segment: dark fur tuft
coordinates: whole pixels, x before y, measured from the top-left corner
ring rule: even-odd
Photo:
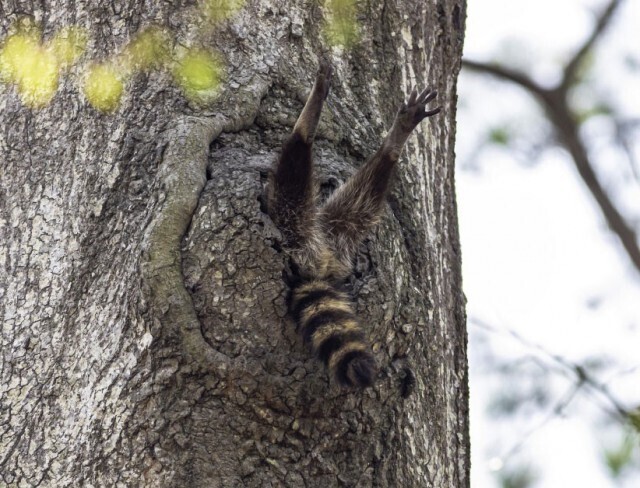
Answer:
[[[344,359],[338,363],[337,367],[333,372],[334,376],[341,386],[350,387],[365,388],[372,385],[377,374],[377,365],[372,355],[367,351],[357,351],[347,354]]]
[[[415,389],[417,381],[414,373],[411,368],[405,367],[403,370],[404,376],[401,380],[400,390],[402,398],[406,399],[412,394]]]

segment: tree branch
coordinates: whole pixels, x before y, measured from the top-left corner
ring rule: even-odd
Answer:
[[[547,90],[538,84],[525,74],[500,65],[484,63],[466,59],[463,59],[462,63],[463,67],[467,68],[473,71],[492,75],[501,79],[515,83],[530,92],[542,98],[547,92]]]
[[[596,201],[609,227],[619,238],[623,247],[635,268],[640,272],[640,248],[635,230],[631,227],[609,197],[598,179],[592,163],[589,157],[586,145],[579,136],[579,124],[571,109],[566,96],[568,86],[574,80],[576,69],[609,23],[614,12],[623,0],[612,0],[601,15],[593,31],[583,45],[565,67],[563,80],[555,88],[549,89],[542,87],[525,74],[494,64],[489,64],[468,60],[463,60],[463,66],[474,71],[486,73],[507,81],[517,84],[536,97],[543,106],[555,128],[559,140],[569,152],[580,177]]]
[[[611,0],[607,7],[601,13],[591,34],[566,65],[564,71],[563,78],[560,84],[560,90],[566,90],[573,84],[578,68],[608,25],[609,25],[613,15],[617,8],[623,3],[622,0]]]
[[[575,166],[582,180],[596,201],[609,227],[619,238],[622,245],[635,268],[640,272],[640,249],[635,231],[626,221],[606,192],[598,179],[588,154],[587,148],[579,136],[578,125],[569,108],[565,98],[551,97],[545,108],[556,129],[561,141],[572,157]]]

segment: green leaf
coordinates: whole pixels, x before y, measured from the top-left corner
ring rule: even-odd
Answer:
[[[507,471],[501,471],[499,474],[499,481],[501,488],[529,488],[537,479],[535,474],[528,466],[521,466],[519,467],[512,468]]]
[[[603,115],[610,116],[613,112],[612,108],[608,105],[604,103],[599,103],[585,110],[583,110],[575,114],[577,120],[580,125],[589,119],[595,116]]]
[[[508,146],[511,138],[511,135],[509,131],[506,127],[495,127],[490,130],[488,137],[489,142],[498,145],[504,146]]]
[[[609,470],[613,478],[619,478],[626,468],[630,466],[633,459],[633,453],[635,445],[631,435],[626,435],[619,447],[614,449],[606,449],[604,453],[605,459],[605,463]]]

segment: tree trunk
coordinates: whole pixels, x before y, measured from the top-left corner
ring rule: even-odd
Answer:
[[[322,17],[327,11],[312,0],[251,1],[204,39],[204,45],[219,50],[228,70],[219,98],[207,109],[191,107],[165,72],[138,74],[129,81],[122,102],[113,115],[98,112],[79,94],[80,66],[68,72],[51,103],[39,110],[25,107],[11,84],[0,85],[0,260],[5,270],[0,279],[2,334],[0,402],[0,484],[10,486],[125,486],[230,487],[299,486],[462,487],[469,485],[468,395],[465,318],[454,185],[456,79],[460,65],[465,9],[464,0],[369,1],[359,3],[360,42],[351,50],[334,49],[328,56],[334,67],[334,79],[315,143],[316,168],[323,193],[330,192],[374,152],[400,103],[413,86],[438,88],[443,113],[421,124],[402,156],[384,220],[359,252],[351,284],[359,313],[382,371],[373,389],[346,392],[331,383],[321,363],[311,357],[286,314],[285,257],[279,248],[280,234],[264,211],[262,196],[267,173],[312,84],[323,41]],[[154,22],[171,28],[188,43],[191,1],[160,2],[83,0],[48,2],[9,0],[0,5],[1,36],[22,14],[32,14],[48,36],[67,24],[89,29],[88,59],[112,56],[143,26]]]

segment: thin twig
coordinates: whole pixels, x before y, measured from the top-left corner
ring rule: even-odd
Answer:
[[[628,121],[622,121],[612,117],[615,125],[615,137],[619,144],[623,149],[626,155],[632,175],[637,183],[640,184],[640,166],[634,152],[633,143],[634,139],[633,131],[637,129],[639,122],[638,120]]]
[[[565,67],[563,78],[561,84],[561,89],[566,90],[575,82],[576,74],[581,64],[592,49],[595,43],[609,24],[615,11],[623,2],[620,0],[611,0],[605,9],[601,13],[591,34],[570,60]]]
[[[606,399],[609,405],[613,410],[609,408],[604,409],[608,414],[614,416],[617,420],[621,420],[626,422],[631,420],[631,411],[625,408],[622,404],[609,390],[607,386],[597,379],[592,376],[582,365],[573,362],[563,357],[548,351],[544,347],[525,338],[517,332],[511,329],[500,329],[480,319],[470,316],[468,320],[470,324],[477,326],[477,327],[495,334],[508,335],[523,345],[531,349],[538,351],[568,372],[572,374],[575,379],[575,384],[582,386],[588,386],[590,390],[596,392],[602,397]]]
[[[541,421],[521,436],[519,440],[510,447],[501,457],[503,462],[511,457],[519,451],[533,435],[547,425],[552,420],[562,413],[569,405],[581,388],[582,384],[578,383],[579,384],[573,384],[560,398],[553,407]]]

